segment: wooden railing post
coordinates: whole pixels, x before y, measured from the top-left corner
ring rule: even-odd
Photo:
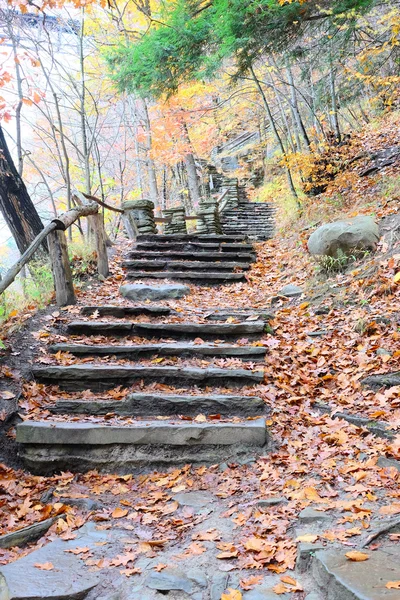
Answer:
[[[106,236],[103,219],[103,215],[99,212],[91,217],[92,225],[95,232],[95,237],[97,257],[97,264],[98,274],[106,279],[110,274],[109,269],[109,264],[108,260],[106,240]]]
[[[56,296],[56,302],[58,306],[64,306],[76,304],[76,299],[73,284],[72,274],[69,261],[66,237],[64,231],[59,229],[48,233],[48,241]]]

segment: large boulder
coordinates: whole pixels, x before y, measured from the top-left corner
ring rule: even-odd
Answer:
[[[310,237],[308,241],[308,249],[311,255],[337,257],[340,255],[348,255],[356,250],[360,251],[364,250],[375,251],[379,240],[379,229],[372,217],[366,216],[360,216],[348,219],[325,224],[318,228]]]
[[[174,299],[181,298],[190,293],[190,289],[188,286],[176,284],[159,285],[137,284],[126,284],[120,287],[120,293],[125,297],[133,301],[140,301],[147,300],[154,301],[168,299]]]

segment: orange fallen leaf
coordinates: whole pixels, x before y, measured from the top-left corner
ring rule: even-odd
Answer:
[[[241,592],[232,588],[228,588],[223,594],[222,593],[221,600],[242,600],[243,597]]]
[[[46,562],[48,563],[39,564],[41,563],[35,563],[34,566],[36,568],[43,570],[49,571],[54,569],[54,565],[50,562]]]
[[[371,557],[367,554],[359,551],[350,551],[345,554],[346,558],[352,561],[359,562],[365,561],[369,559]]]
[[[388,589],[399,589],[400,591],[400,580],[396,581],[390,581],[384,586]]]
[[[261,583],[262,583],[263,579],[263,575],[255,575],[245,579],[241,580],[240,583],[241,588],[245,590],[250,590]]]
[[[303,534],[305,535],[298,536],[296,539],[296,541],[304,542],[309,543],[313,543],[317,540],[319,536],[315,534]]]
[[[288,586],[283,583],[279,583],[272,588],[275,594],[279,595],[284,594],[291,591],[291,590]]]
[[[128,513],[129,512],[128,509],[123,509],[119,507],[118,507],[114,509],[111,516],[114,518],[120,518],[125,517]]]

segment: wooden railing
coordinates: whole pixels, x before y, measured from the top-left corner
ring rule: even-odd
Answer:
[[[72,274],[68,254],[67,241],[65,231],[80,218],[87,217],[90,221],[90,226],[94,233],[95,247],[97,254],[97,267],[99,275],[106,278],[109,274],[109,268],[106,244],[106,237],[102,215],[99,211],[99,206],[97,202],[83,203],[81,194],[80,206],[70,210],[51,221],[38,235],[16,263],[8,271],[0,282],[0,294],[4,292],[13,282],[18,274],[30,260],[46,239],[47,241],[51,263],[56,296],[57,306],[71,305],[76,303]]]

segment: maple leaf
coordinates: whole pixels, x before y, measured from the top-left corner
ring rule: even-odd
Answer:
[[[279,595],[284,594],[291,591],[291,588],[286,585],[283,583],[279,583],[272,588],[275,594]]]
[[[263,579],[263,575],[256,575],[250,577],[246,579],[241,580],[240,583],[241,588],[245,590],[250,590],[261,583],[262,583]]]
[[[34,566],[36,568],[43,570],[49,571],[54,569],[54,565],[50,562],[47,562],[42,564],[40,563],[35,563]]]
[[[351,561],[358,562],[360,562],[368,560],[371,557],[367,554],[359,551],[350,551],[345,554],[346,558]]]
[[[77,547],[79,548],[63,550],[65,551],[63,552],[71,553],[75,555],[77,555],[85,553],[90,551],[90,549],[89,547],[85,547],[81,548]]]
[[[396,581],[390,581],[386,583],[385,587],[388,589],[399,589],[400,591],[400,580]]]
[[[123,569],[119,571],[120,573],[121,574],[127,576],[125,577],[130,577],[133,575],[142,573],[142,569],[140,568],[133,568],[129,569]]]

